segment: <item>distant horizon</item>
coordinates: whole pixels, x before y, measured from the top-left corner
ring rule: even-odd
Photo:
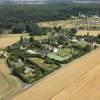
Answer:
[[[43,4],[56,3],[100,3],[100,0],[0,0],[0,3],[3,4]]]

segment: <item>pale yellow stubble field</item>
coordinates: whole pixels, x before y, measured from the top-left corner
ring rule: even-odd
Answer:
[[[13,100],[100,100],[100,82],[99,78],[100,74],[100,65],[99,67],[100,61],[100,48],[88,54],[66,65],[62,65],[64,66],[60,69],[51,74],[44,79],[40,81],[35,85],[29,89],[18,95],[13,98]]]

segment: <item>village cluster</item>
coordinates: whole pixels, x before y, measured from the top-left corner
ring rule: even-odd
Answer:
[[[16,43],[8,47],[4,50],[0,50],[0,57],[5,57],[9,66],[12,71],[13,75],[14,74],[27,83],[31,83],[35,82],[45,76],[52,72],[61,67],[61,64],[65,64],[77,58],[98,47],[100,43],[100,35],[96,36],[98,37],[90,36],[77,36],[73,33],[66,34],[62,33],[57,33],[49,35],[46,39],[35,40],[34,37],[27,38],[23,38],[23,36],[21,36],[20,40]],[[73,32],[75,31],[70,31]]]

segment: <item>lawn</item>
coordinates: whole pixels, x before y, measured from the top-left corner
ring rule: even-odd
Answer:
[[[62,57],[66,57],[70,55],[71,54],[73,50],[69,48],[61,48],[60,50],[59,48],[57,55]]]
[[[38,67],[40,67],[47,71],[52,71],[58,68],[59,66],[55,64],[51,64],[46,62],[45,59],[39,58],[30,58],[31,62],[35,63],[36,64],[40,66]]]
[[[52,53],[51,53],[47,55],[48,58],[59,62],[62,62],[66,60],[65,58]]]

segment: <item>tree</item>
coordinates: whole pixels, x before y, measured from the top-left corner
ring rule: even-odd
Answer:
[[[21,33],[25,31],[25,27],[23,23],[18,23],[20,24],[15,24],[12,29],[13,33]]]
[[[32,36],[31,36],[29,40],[31,44],[32,42],[33,44],[34,38]]]
[[[69,33],[70,36],[75,36],[77,32],[77,29],[75,28],[70,28]]]
[[[24,71],[24,67],[15,67],[14,72],[16,75],[19,75],[23,73]]]
[[[0,28],[0,34],[4,33],[3,32],[3,28]]]
[[[87,44],[84,48],[82,48],[83,51],[88,52],[91,50],[91,46]]]
[[[100,39],[100,34],[99,35],[98,33],[97,38]]]
[[[22,35],[20,38],[20,43],[23,44],[23,40],[24,40]]]
[[[30,36],[36,35],[40,35],[42,30],[41,29],[37,24],[33,23],[32,23],[26,26],[26,32],[28,32]]]
[[[31,25],[26,25],[26,29],[25,27],[26,32],[28,32],[28,33],[32,32],[32,30],[30,26]]]
[[[61,26],[57,27],[55,25],[54,30],[56,32],[60,32],[62,28]]]

